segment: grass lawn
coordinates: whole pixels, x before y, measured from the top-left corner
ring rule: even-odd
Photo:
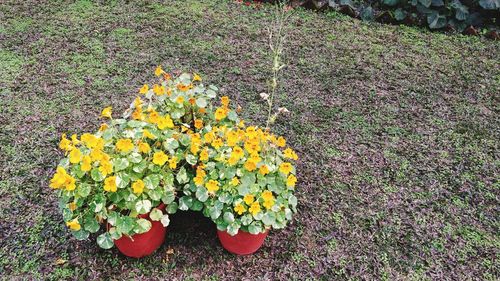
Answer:
[[[244,108],[243,116],[263,125],[265,104],[259,100],[258,93],[265,91],[270,70],[265,28],[271,21],[271,8],[256,9],[230,1],[211,0],[145,1],[107,1],[105,6],[87,1],[6,1],[0,7],[0,277],[7,279],[162,279],[324,279],[498,280],[500,276],[499,200],[500,78],[500,43],[475,37],[451,36],[408,27],[368,24],[335,14],[320,14],[300,9],[288,23],[290,31],[286,57],[287,67],[278,106],[286,106],[291,112],[287,118],[280,118],[274,128],[277,133],[284,135],[299,154],[297,194],[300,206],[292,224],[284,230],[272,232],[261,250],[252,256],[237,257],[224,251],[217,240],[214,225],[202,216],[181,212],[174,217],[165,244],[152,256],[138,260],[126,258],[116,250],[102,251],[93,240],[76,241],[64,225],[55,194],[47,185],[60,156],[57,146],[61,132],[80,133],[98,129],[100,109],[111,104],[118,113],[126,108],[141,85],[154,80],[153,70],[159,63],[168,71],[196,71]]]

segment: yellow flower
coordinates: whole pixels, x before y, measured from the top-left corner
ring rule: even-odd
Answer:
[[[116,192],[117,190],[116,180],[116,176],[112,176],[107,178],[104,180],[104,187],[103,187],[105,191],[110,192]]]
[[[160,118],[160,117],[159,113],[153,110],[149,114],[149,122],[155,124],[159,122]]]
[[[117,150],[121,152],[125,152],[125,153],[129,152],[134,149],[134,146],[131,139],[119,139],[118,141],[117,139],[116,146],[115,144]]]
[[[178,161],[178,158],[175,156],[172,157],[168,160],[169,164],[169,168],[172,169],[176,169]]]
[[[81,228],[80,224],[79,223],[77,218],[73,219],[72,221],[66,222],[67,228],[68,226],[71,230],[76,231],[80,230]]]
[[[102,150],[96,148],[91,151],[90,154],[91,159],[93,162],[102,160],[104,156],[104,152],[102,152]]]
[[[257,131],[255,127],[251,126],[246,128],[245,135],[250,139],[252,139],[256,137],[257,135]]]
[[[279,167],[279,171],[286,175],[287,175],[292,171],[293,165],[292,167],[291,163],[285,162],[283,163],[281,163]]]
[[[240,128],[244,128],[245,126],[244,120],[240,120],[239,124],[238,122],[238,127]]]
[[[230,180],[230,184],[233,186],[236,186],[240,184],[240,182],[238,178],[237,177],[233,177],[231,181]]]
[[[249,171],[251,172],[255,170],[257,168],[256,163],[250,160],[247,160],[244,164],[244,168]]]
[[[234,211],[237,212],[238,215],[242,215],[246,210],[244,206],[240,204],[236,204],[234,207]]]
[[[263,175],[265,175],[269,173],[269,170],[267,166],[266,165],[262,165],[259,169],[259,173]]]
[[[142,94],[146,94],[148,92],[149,88],[147,84],[145,84],[140,88],[139,93]]]
[[[203,126],[203,121],[200,119],[196,119],[194,122],[194,127],[197,129],[201,129]]]
[[[132,184],[133,193],[137,194],[141,194],[143,192],[145,185],[143,181],[139,179],[133,183]]]
[[[132,114],[133,115],[131,115],[134,120],[142,120],[140,121],[144,120],[144,116],[142,112],[142,109],[141,108],[137,108]]]
[[[151,139],[155,139],[156,137],[150,132],[148,131],[150,130],[144,129],[143,132],[143,137],[145,137]]]
[[[139,151],[142,153],[148,153],[152,150],[151,149],[148,143],[144,142],[140,142],[138,146]]]
[[[254,195],[250,194],[246,194],[248,195],[245,195],[243,201],[244,199],[245,204],[249,205],[253,203],[255,199]]]
[[[105,108],[104,108],[101,113],[101,116],[104,117],[108,118],[112,118],[112,107],[110,106]]]
[[[229,157],[233,157],[239,159],[240,159],[244,156],[244,152],[242,148],[238,146],[236,146],[232,149],[231,156]]]
[[[253,202],[248,211],[253,215],[255,215],[261,211],[260,204],[257,202]]]
[[[71,191],[75,189],[76,187],[75,180],[76,182],[75,178],[69,175],[66,175],[65,180],[65,188],[67,191]]]
[[[269,200],[264,202],[263,205],[266,209],[271,209],[274,205],[275,203],[274,198],[273,200]]]
[[[176,98],[176,102],[180,104],[184,103],[184,99],[185,100],[183,96],[179,96]]]
[[[286,140],[282,137],[280,136],[277,140],[277,144],[279,147],[283,147],[286,146]]]
[[[286,184],[289,187],[294,187],[296,185],[297,179],[292,173],[291,175],[289,175],[287,179]]]
[[[101,132],[106,130],[108,127],[109,126],[105,123],[104,123],[100,125],[99,130],[100,132],[101,130]]]
[[[75,164],[79,163],[82,159],[82,155],[81,151],[77,148],[73,148],[70,153],[69,155],[69,159],[70,163]]]
[[[81,137],[81,141],[89,148],[93,148],[97,146],[100,138],[99,138],[92,134],[86,133],[84,133]]]
[[[202,79],[198,74],[194,73],[193,81],[202,81]]]
[[[56,172],[53,176],[50,182],[49,186],[54,189],[58,189],[63,187],[66,182],[66,179],[67,173],[63,167],[59,166],[58,166],[56,170]]]
[[[205,150],[204,148],[200,154],[200,161],[207,161],[209,158],[208,150],[206,147]]]
[[[204,180],[204,178],[199,176],[195,176],[197,177],[194,177],[194,181],[197,186],[201,186],[203,184]]]
[[[192,88],[193,87],[192,84],[186,85],[185,85],[181,83],[177,85],[177,89],[181,90],[179,91],[185,92]]]
[[[73,148],[72,146],[72,142],[68,139],[66,138],[66,134],[62,134],[60,143],[59,144],[59,148],[62,150],[69,151]]]
[[[227,96],[223,96],[222,98],[221,96],[221,103],[224,107],[228,107],[230,100]]]
[[[283,151],[283,153],[284,157],[295,160],[298,160],[298,156],[297,155],[291,148],[288,148]]]
[[[209,180],[205,185],[205,186],[209,192],[214,192],[218,190],[219,189],[219,185],[218,181],[213,180]]]
[[[100,163],[99,171],[105,176],[112,173],[113,171],[113,167],[112,163],[108,160],[103,159]]]
[[[266,201],[274,200],[274,197],[272,192],[268,190],[265,191],[261,193],[261,197]]]
[[[68,204],[68,208],[72,211],[73,211],[77,208],[77,204],[74,202],[72,202]]]
[[[159,77],[160,76],[164,73],[164,72],[159,64],[155,70],[155,75]]]
[[[221,146],[222,148],[223,143],[222,139],[218,138],[214,140],[211,144],[214,148],[219,149]]]
[[[162,151],[158,151],[160,152],[155,152],[153,156],[153,163],[157,165],[162,166],[168,161],[168,156]]]
[[[228,162],[228,164],[232,166],[238,163],[240,159],[232,156],[230,156],[230,157],[227,162]]]
[[[91,157],[87,155],[85,155],[82,160],[81,169],[82,171],[87,172],[91,170],[92,166],[91,167],[92,162]]]
[[[218,122],[219,121],[223,119],[226,118],[227,114],[225,109],[221,108],[217,108],[216,112],[215,113],[215,118]]]
[[[161,117],[159,119],[157,125],[160,130],[164,130],[166,128],[173,128],[174,126],[173,120],[171,119],[169,115],[165,115],[167,116]]]
[[[166,93],[166,90],[164,86],[161,86],[157,84],[153,85],[153,92],[158,96],[162,95]]]
[[[227,142],[228,146],[235,146],[239,140],[238,134],[237,133],[233,131],[229,131],[226,136],[227,138]]]

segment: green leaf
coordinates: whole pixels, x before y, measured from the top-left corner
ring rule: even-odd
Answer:
[[[133,171],[137,173],[142,173],[147,167],[148,162],[145,160],[143,160],[137,164],[133,166]]]
[[[184,167],[181,167],[179,171],[176,176],[177,181],[181,184],[186,183],[189,181],[186,170]]]
[[[164,140],[163,146],[168,150],[174,150],[178,148],[179,147],[179,143],[176,139],[172,138],[171,138]]]
[[[85,218],[84,227],[84,229],[90,232],[90,233],[94,233],[98,231],[100,227],[99,223],[97,221],[94,217],[95,216],[89,216]]]
[[[215,207],[211,207],[209,210],[209,214],[212,220],[216,220],[220,215],[221,213],[221,209]]]
[[[254,223],[253,223],[249,225],[248,229],[249,233],[253,234],[257,234],[261,233],[262,229],[262,228]]]
[[[142,157],[139,153],[135,152],[131,153],[127,158],[130,162],[135,163],[136,163],[136,164],[141,162],[142,158]]]
[[[129,161],[127,159],[123,158],[118,158],[113,161],[113,164],[115,171],[120,171],[126,169],[129,165]]]
[[[216,96],[216,92],[213,90],[210,89],[206,91],[206,93],[207,97],[211,98],[215,98]]]
[[[201,108],[205,108],[207,106],[207,102],[205,98],[201,97],[200,97],[196,99],[196,105]]]
[[[228,119],[232,121],[236,121],[238,120],[238,116],[236,112],[234,110],[230,110],[232,111],[229,111],[228,116],[227,114]]]
[[[110,235],[113,240],[117,240],[121,238],[122,237],[122,233],[119,232],[116,228],[117,227],[111,227],[108,232],[109,232]]]
[[[198,186],[195,194],[197,199],[201,202],[205,202],[208,198],[208,192],[206,188],[202,186]]]
[[[78,194],[82,197],[86,197],[90,194],[91,188],[91,186],[90,185],[86,183],[82,183],[78,188]]]
[[[126,234],[130,234],[130,233],[134,227],[134,225],[135,219],[127,216],[123,217],[119,216],[117,219],[116,227],[119,232],[122,233]]]
[[[191,207],[190,208],[191,210],[196,211],[200,211],[202,210],[204,205],[203,204],[203,203],[198,200],[194,199]]]
[[[243,225],[247,226],[248,225],[253,221],[253,217],[249,214],[242,216],[240,219]]]
[[[169,225],[170,221],[168,214],[166,214],[162,216],[160,220],[163,226],[166,227]]]
[[[124,172],[123,172],[116,174],[116,180],[117,186],[119,189],[123,189],[127,187],[130,181],[130,179],[129,175]]]
[[[114,244],[112,239],[109,233],[107,232],[102,234],[97,237],[97,243],[100,247],[104,249],[108,249],[112,248]]]
[[[266,212],[261,219],[264,224],[264,225],[268,226],[272,226],[275,222],[275,217],[274,213],[270,212]]]
[[[144,178],[144,181],[143,179],[146,188],[150,189],[154,189],[154,188],[158,187],[160,180],[160,175],[156,174],[151,174]]]
[[[172,203],[175,199],[175,192],[172,190],[168,190],[164,192],[163,193],[161,199],[163,203],[167,204],[167,205]]]
[[[152,205],[151,201],[147,200],[141,200],[137,202],[135,206],[136,211],[140,214],[144,214],[148,213],[151,209]]]
[[[192,205],[192,198],[188,196],[184,196],[180,198],[179,199],[179,209],[184,211],[189,210],[189,209]]]
[[[84,240],[88,238],[89,236],[89,232],[83,229],[81,229],[77,231],[72,231],[73,236],[78,240]]]
[[[166,209],[167,213],[170,214],[175,214],[178,208],[178,204],[175,202],[173,202],[167,206]]]
[[[144,233],[150,230],[152,226],[152,224],[149,220],[142,218],[138,219],[137,218],[135,232],[140,234],[143,233]]]
[[[101,173],[97,168],[95,168],[91,170],[91,177],[94,181],[99,182],[100,182],[104,180],[104,176]]]
[[[468,7],[464,5],[458,0],[454,0],[450,5],[451,7],[455,9],[456,13],[455,14],[455,18],[458,20],[462,21],[466,20],[469,16],[469,12]]]
[[[225,212],[223,216],[224,221],[229,224],[233,223],[235,221],[234,216],[233,214],[229,212]]]
[[[185,161],[192,165],[195,165],[197,162],[197,157],[191,154],[187,154],[185,159],[187,160]]]
[[[238,233],[240,226],[240,225],[236,223],[232,223],[227,226],[227,230],[226,230],[228,234],[230,234],[232,236],[236,235]]]
[[[153,209],[149,215],[150,219],[154,221],[159,221],[163,216],[163,212],[157,208],[153,208]]]

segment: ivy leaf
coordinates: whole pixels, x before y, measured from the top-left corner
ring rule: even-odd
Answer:
[[[238,233],[240,226],[240,225],[236,223],[232,223],[227,226],[227,230],[226,230],[228,234],[230,234],[232,236],[236,235]]]
[[[144,214],[148,213],[151,209],[152,205],[151,201],[147,200],[141,200],[137,202],[135,206],[136,210],[139,214]]]
[[[118,173],[116,177],[116,181],[117,185],[118,188],[123,189],[127,187],[130,181],[130,179],[129,175],[124,172],[120,173]]]
[[[145,160],[143,160],[137,164],[133,166],[133,171],[137,173],[142,173],[147,167],[147,161]]]
[[[171,190],[166,190],[168,191],[163,192],[161,199],[163,203],[164,203],[168,205],[172,203],[175,199],[175,192]]]
[[[469,16],[469,12],[468,7],[464,5],[458,0],[454,0],[450,5],[451,7],[455,9],[455,18],[458,20],[462,21],[466,20]]]
[[[128,160],[133,163],[137,163],[136,164],[141,162],[142,158],[142,157],[139,153],[135,152],[131,153],[128,157]]]
[[[270,212],[266,212],[262,218],[262,222],[267,226],[272,226],[275,222],[276,217],[275,219],[274,213]]]
[[[500,1],[498,0],[480,0],[479,3],[480,6],[485,9],[490,10],[494,10],[500,8]]]
[[[201,97],[200,97],[196,99],[196,105],[201,108],[205,108],[207,106],[207,102],[205,98]]]
[[[195,211],[199,211],[203,209],[203,203],[198,200],[194,199],[191,208],[191,210]]]
[[[109,233],[111,237],[113,240],[117,240],[121,238],[122,237],[122,233],[119,232],[116,228],[117,227],[112,227],[109,229]]]
[[[112,248],[114,244],[112,239],[109,233],[107,232],[102,234],[97,237],[97,242],[100,247],[104,249],[108,249]]]
[[[431,29],[437,29],[442,28],[446,25],[447,21],[445,16],[444,15],[440,15],[439,13],[434,11],[434,12],[427,16],[427,21]]]
[[[439,7],[444,6],[444,4],[443,0],[431,0],[431,5],[435,7]]]
[[[418,0],[419,3],[425,7],[428,8],[431,6],[432,2],[432,0]]]
[[[360,13],[360,16],[363,21],[373,21],[374,19],[373,8],[370,6],[366,6],[368,7],[363,8]]]
[[[396,6],[398,4],[399,0],[383,0],[383,4],[384,4],[388,6]]]
[[[118,217],[116,223],[117,232],[118,231],[121,233],[127,234],[131,234],[130,233],[134,227],[134,218],[128,217],[129,216],[125,217]]]
[[[195,165],[197,163],[197,159],[196,156],[192,155],[193,154],[188,154],[185,159],[187,160],[185,161],[192,165]]]
[[[249,233],[254,234],[259,234],[261,231],[261,227],[257,225],[254,223],[253,223],[249,225],[248,229]]]
[[[90,216],[85,219],[84,228],[86,230],[90,232],[90,233],[94,233],[98,231],[100,227],[99,223],[96,220],[93,216]]]

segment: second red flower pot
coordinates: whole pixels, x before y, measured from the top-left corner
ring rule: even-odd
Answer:
[[[263,233],[253,234],[243,231],[240,229],[236,235],[232,236],[225,231],[217,230],[218,237],[223,247],[228,251],[235,254],[240,255],[247,255],[252,254],[258,250],[263,244],[265,239],[267,236],[269,231],[267,230]]]
[[[149,220],[152,224],[151,229],[147,232],[140,234],[136,234],[131,237],[123,236],[120,239],[113,241],[120,252],[129,257],[138,258],[150,255],[162,245],[165,239],[166,229],[160,221],[152,221],[149,217],[149,213],[141,215],[139,215],[138,218],[143,218]],[[157,208],[163,211],[165,210],[165,204],[160,204]]]

